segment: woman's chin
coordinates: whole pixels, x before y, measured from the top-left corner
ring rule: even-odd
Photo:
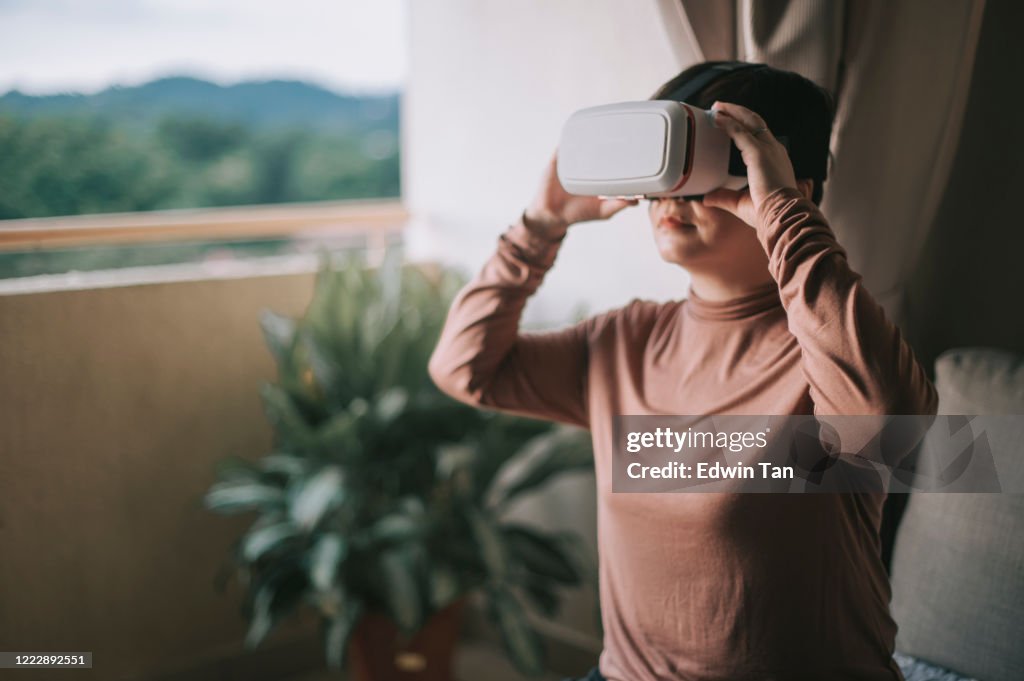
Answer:
[[[694,263],[699,262],[707,253],[707,247],[697,241],[691,244],[669,243],[659,242],[657,245],[659,254],[662,260],[668,263],[678,265],[684,267],[688,267]]]
[[[697,227],[690,225],[669,228],[657,227],[655,233],[655,242],[662,259],[674,263],[682,265],[706,252],[707,246],[701,238]]]

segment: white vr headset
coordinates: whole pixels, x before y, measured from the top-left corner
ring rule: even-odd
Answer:
[[[557,171],[563,187],[571,194],[622,197],[657,197],[701,195],[718,188],[738,189],[746,186],[745,167],[735,168],[730,163],[732,144],[728,134],[714,126],[711,112],[678,101],[651,100],[611,104],[583,109],[573,114],[564,127],[558,149]]]
[[[557,169],[562,186],[571,194],[636,198],[647,197],[700,196],[718,188],[739,189],[747,185],[746,167],[739,152],[725,132],[714,126],[711,112],[686,103],[720,78],[737,71],[767,68],[762,64],[735,62],[715,62],[698,71],[660,99],[617,103],[584,109],[573,114],[564,127],[558,150]],[[789,149],[788,139],[781,135],[776,137]]]

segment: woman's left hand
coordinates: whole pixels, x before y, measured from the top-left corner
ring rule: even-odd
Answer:
[[[719,189],[706,194],[703,201],[705,206],[724,209],[752,226],[756,225],[758,212],[763,201],[772,193],[783,188],[798,188],[793,168],[786,149],[774,136],[760,116],[751,110],[736,104],[715,102],[712,107],[715,125],[727,133],[740,151],[747,169],[748,188],[740,190]]]

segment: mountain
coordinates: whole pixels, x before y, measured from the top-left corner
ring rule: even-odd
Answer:
[[[163,78],[133,87],[112,87],[92,95],[68,94],[33,96],[14,90],[0,97],[0,113],[20,117],[54,116],[99,118],[148,127],[167,117],[202,118],[243,123],[260,128],[313,128],[321,131],[356,132],[377,129],[398,130],[399,98],[397,94],[375,95],[355,95],[339,94],[306,82],[287,80],[251,81],[225,86],[192,77],[178,76]]]

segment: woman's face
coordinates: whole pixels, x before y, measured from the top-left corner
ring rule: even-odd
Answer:
[[[765,268],[767,257],[753,228],[725,210],[707,207],[698,199],[652,199],[649,204],[649,214],[658,251],[663,260],[684,267],[692,273],[713,272],[720,275],[748,271],[750,267]]]

